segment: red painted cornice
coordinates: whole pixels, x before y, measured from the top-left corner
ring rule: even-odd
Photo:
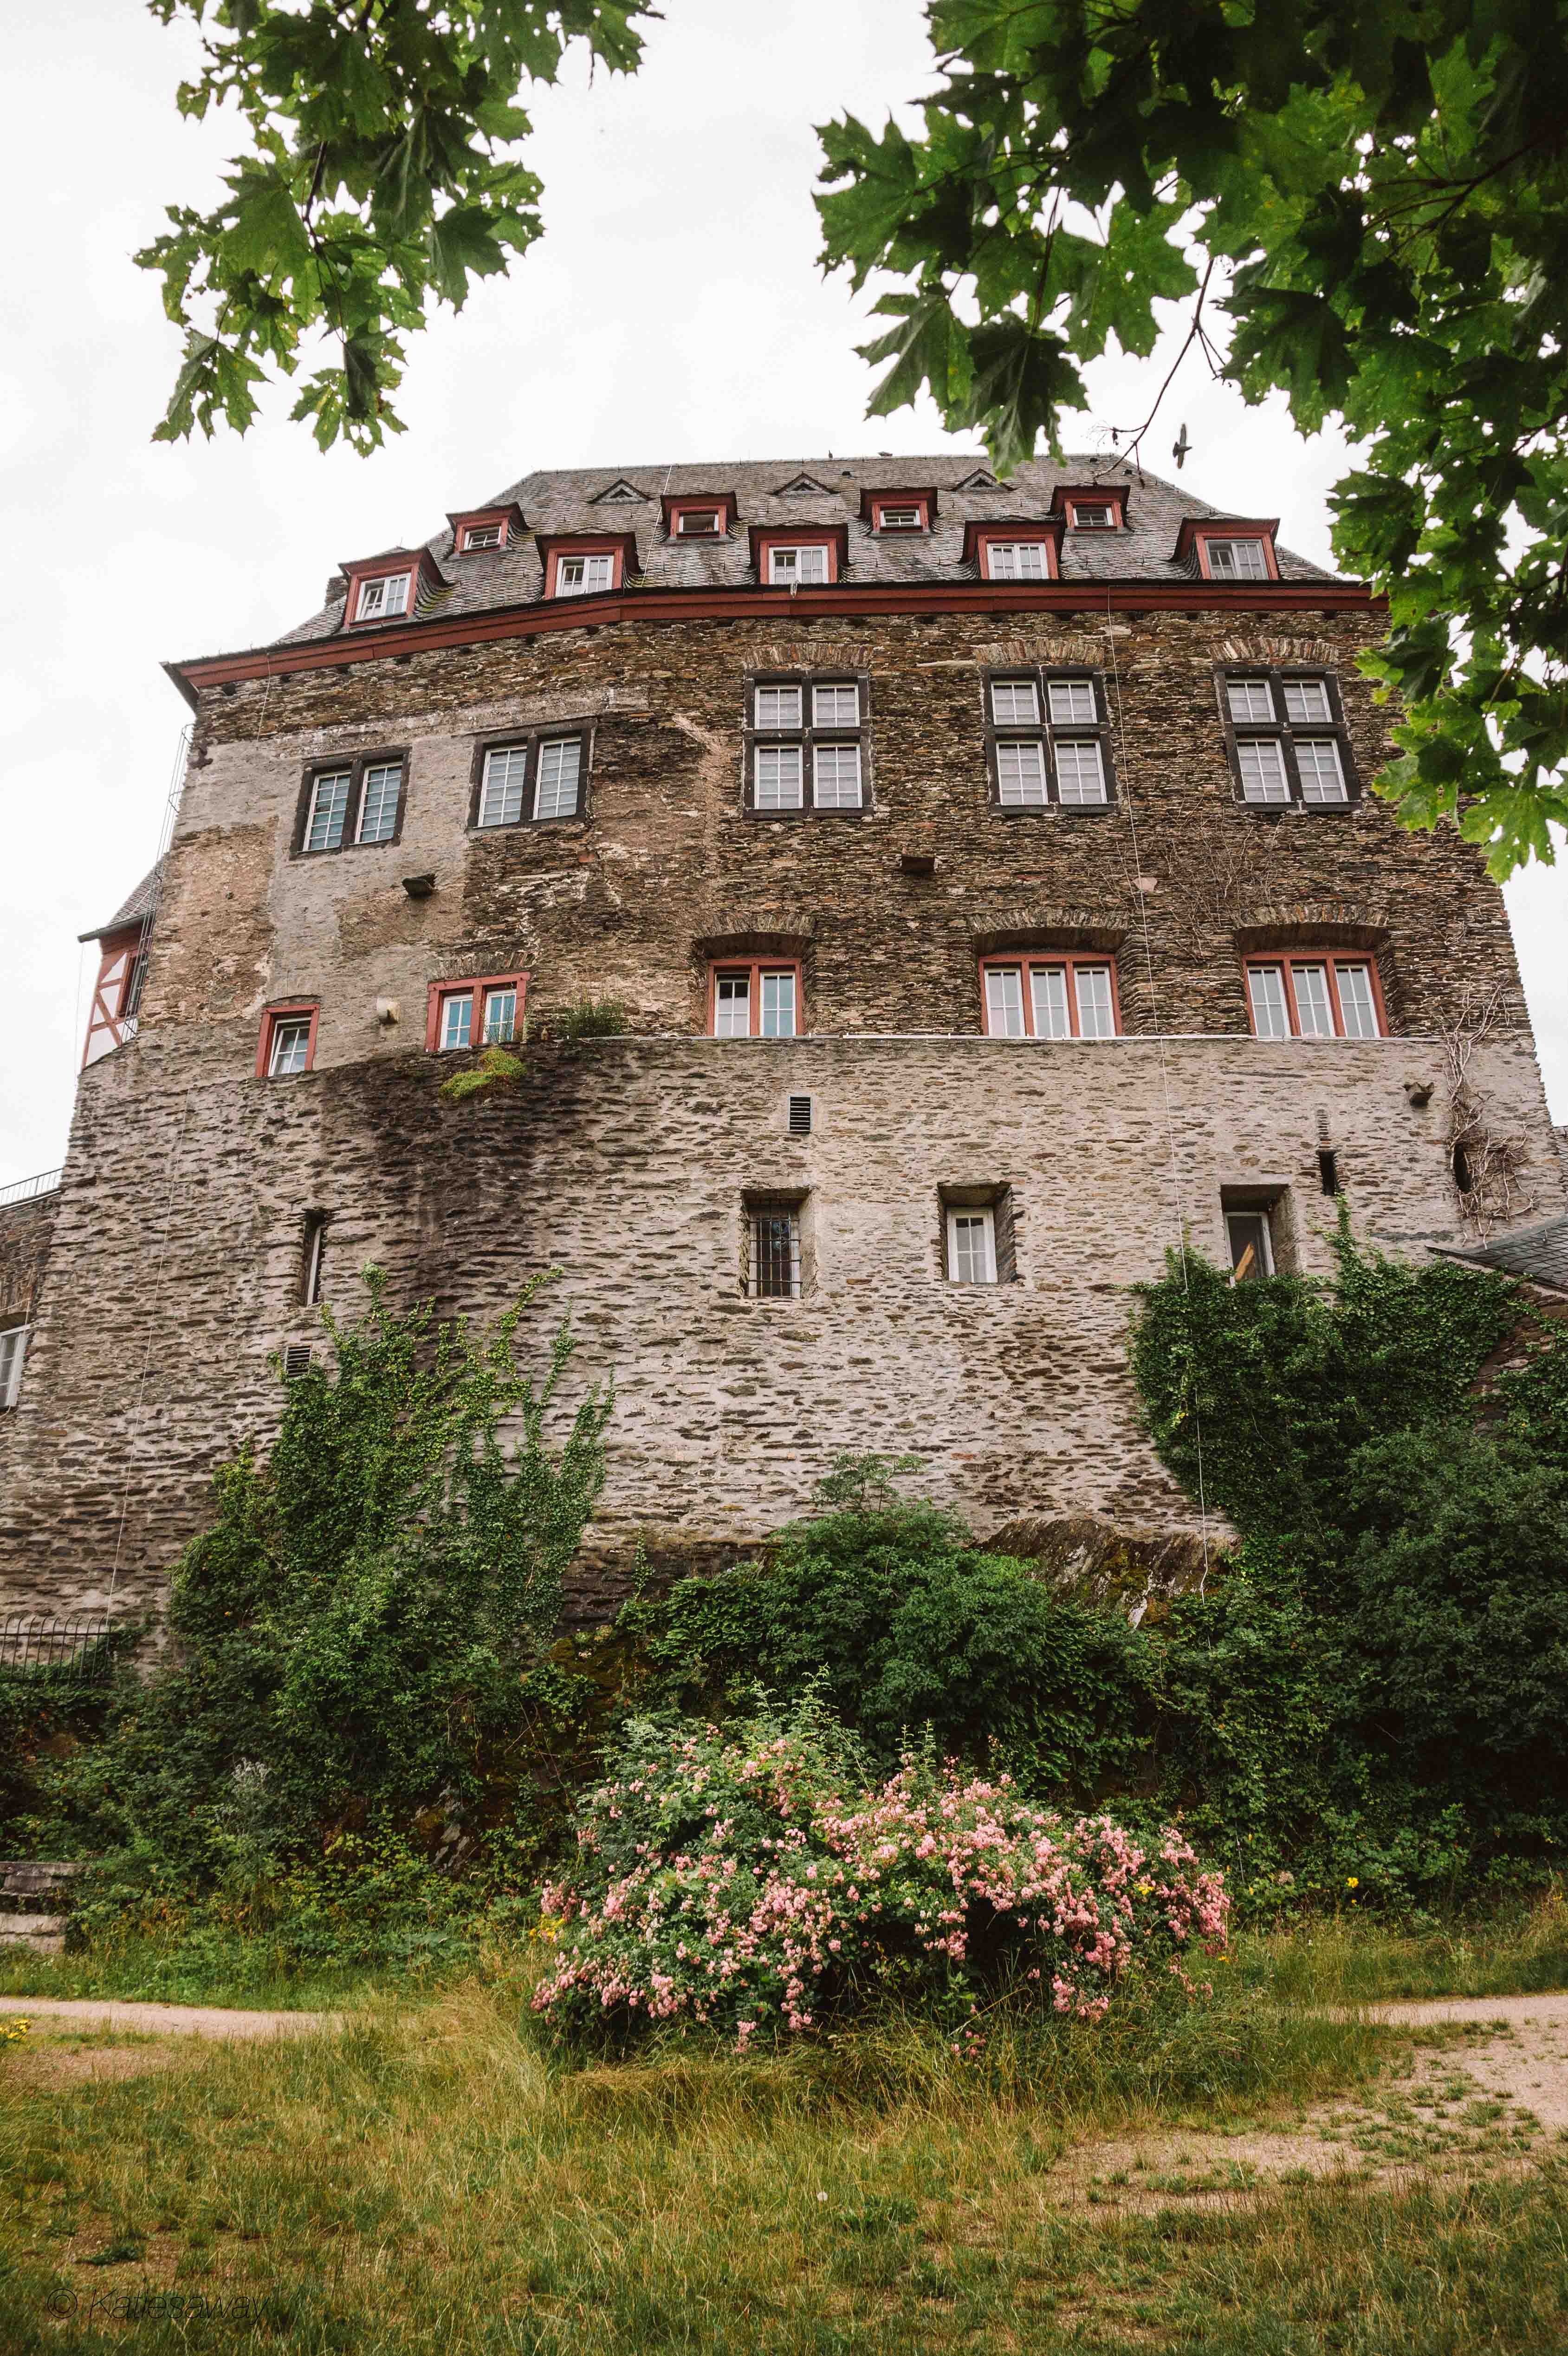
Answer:
[[[1114,582],[840,582],[793,591],[772,586],[641,588],[450,615],[434,614],[367,630],[170,663],[163,667],[194,709],[204,689],[489,642],[628,623],[764,619],[777,622],[834,616],[991,615],[1007,621],[1028,616],[1156,611],[1211,612],[1242,617],[1290,611],[1371,612],[1384,606],[1361,583],[1273,580],[1233,584],[1201,580],[1154,582],[1146,579]],[[826,527],[801,527],[799,537],[823,536]]]

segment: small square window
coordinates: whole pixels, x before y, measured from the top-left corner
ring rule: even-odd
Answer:
[[[468,1049],[471,1045],[474,1001],[472,991],[449,992],[442,1001],[439,1048],[443,1053]]]
[[[339,850],[343,841],[352,781],[351,772],[342,772],[319,775],[313,783],[304,849],[310,854]]]
[[[825,544],[803,544],[790,547],[773,546],[769,552],[769,580],[773,585],[803,585],[826,584],[828,579],[828,550]]]
[[[1330,723],[1333,717],[1326,681],[1318,679],[1287,679],[1282,683],[1286,716],[1293,723]],[[1247,713],[1237,715],[1244,717],[1273,716],[1264,714]]]
[[[997,725],[1029,725],[1038,723],[1040,716],[1038,691],[1033,680],[994,680],[991,691],[993,719]]]
[[[1276,738],[1237,739],[1236,752],[1244,800],[1261,805],[1285,805],[1290,798],[1282,747]]]
[[[882,505],[878,510],[878,524],[880,530],[920,530],[923,525],[923,510],[920,506],[910,504]]]
[[[1318,805],[1344,803],[1349,800],[1337,741],[1332,738],[1296,738],[1296,752],[1304,803]]]
[[[526,745],[491,748],[485,753],[477,821],[480,828],[515,825],[521,821],[528,755]]]
[[[357,840],[370,844],[391,841],[396,830],[402,775],[400,764],[375,764],[365,772]]]
[[[800,809],[803,806],[804,749],[798,745],[758,745],[755,754],[755,807],[760,810]]]
[[[1115,528],[1115,511],[1110,504],[1074,502],[1072,508],[1073,527],[1078,530],[1110,530]]]
[[[578,806],[581,745],[579,738],[546,741],[540,745],[534,814],[537,821],[577,815]]]
[[[1053,726],[1078,724],[1094,725],[1098,718],[1093,683],[1087,680],[1053,680],[1047,682],[1050,720]]]
[[[753,1206],[749,1213],[750,1240],[747,1291],[754,1299],[796,1298],[801,1290],[800,1220],[798,1211],[790,1205]]]
[[[1271,690],[1266,680],[1253,679],[1232,679],[1227,681],[1227,694],[1232,720],[1243,723],[1272,723],[1275,717]]]
[[[780,730],[800,728],[803,723],[803,706],[802,689],[797,685],[761,685],[754,691],[754,723],[759,730]]]
[[[1262,580],[1269,577],[1263,542],[1259,539],[1248,538],[1238,540],[1207,540],[1204,543],[1210,577],[1218,580]]]
[[[1097,739],[1057,739],[1054,744],[1059,798],[1063,807],[1104,806],[1107,798],[1101,748]]]
[[[830,682],[813,686],[813,723],[816,727],[854,727],[859,723],[859,693],[858,686],[852,682]]]
[[[715,509],[682,509],[677,516],[677,535],[685,537],[715,537],[720,531],[719,512]]]
[[[384,619],[403,616],[408,608],[411,574],[401,573],[364,581],[360,585],[356,613],[356,620]]]
[[[1043,807],[1047,802],[1044,745],[1040,740],[999,741],[997,746],[998,800],[1003,807]]]
[[[1021,579],[1043,579],[1049,577],[1048,543],[1043,541],[989,541],[985,546],[985,575],[991,580]]]
[[[953,1207],[947,1211],[947,1274],[951,1282],[993,1285],[997,1281],[994,1212],[987,1205],[973,1207]]]
[[[814,800],[817,809],[858,809],[861,807],[860,755],[859,744],[818,744],[815,749]]]
[[[293,1076],[308,1069],[311,1027],[310,1019],[280,1019],[273,1023],[268,1066],[269,1077]]]

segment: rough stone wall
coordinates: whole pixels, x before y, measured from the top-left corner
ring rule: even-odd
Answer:
[[[1252,637],[1204,613],[1074,617],[1071,637],[964,617],[803,627],[790,642],[744,620],[584,629],[266,681],[204,698],[134,1043],[83,1076],[44,1301],[17,1413],[0,1419],[0,1599],[67,1607],[102,1600],[116,1552],[115,1603],[151,1599],[176,1547],[204,1518],[210,1467],[277,1416],[271,1353],[317,1330],[300,1300],[304,1216],[327,1216],[328,1299],[352,1309],[359,1265],[385,1264],[400,1298],[487,1317],[542,1266],[563,1270],[533,1334],[570,1307],[585,1381],[613,1371],[619,1393],[609,1482],[578,1601],[588,1609],[624,1569],[637,1533],[709,1558],[798,1509],[838,1449],[912,1450],[927,1459],[930,1484],[979,1524],[1090,1511],[1171,1531],[1192,1521],[1142,1437],[1125,1368],[1129,1287],[1157,1274],[1184,1220],[1199,1247],[1222,1256],[1221,1186],[1285,1189],[1279,1231],[1303,1269],[1327,1269],[1317,1152],[1333,1147],[1358,1233],[1397,1253],[1467,1240],[1448,1167],[1441,1095],[1414,1108],[1403,1084],[1442,1082],[1440,1023],[1477,986],[1511,994],[1509,1016],[1471,1065],[1493,1129],[1518,1141],[1521,1220],[1561,1209],[1564,1184],[1524,1018],[1502,899],[1456,834],[1405,835],[1381,805],[1268,816],[1234,803],[1216,706],[1216,660],[1335,663],[1362,778],[1385,754],[1385,719],[1350,664],[1368,626],[1305,607]],[[1106,671],[1120,797],[1109,810],[999,816],[987,803],[981,665],[1095,660]],[[752,668],[869,670],[873,805],[863,814],[750,819],[741,794],[742,679]],[[532,1044],[523,1085],[447,1108],[421,1039],[432,980],[526,968],[536,1023],[589,997],[624,1001],[635,1036],[574,1050]],[[1125,1039],[1040,1044],[982,1039],[976,955],[1012,936],[1058,933],[1118,944]],[[1240,950],[1333,926],[1377,948],[1393,1037],[1377,1042],[1259,1043],[1249,1036]],[[583,819],[478,836],[467,829],[477,738],[563,720],[592,724],[593,769]],[[290,856],[302,778],[310,762],[393,746],[409,752],[400,840],[309,861]],[[702,1038],[708,948],[752,934],[803,943],[807,1038],[752,1043]],[[746,1191],[805,1188],[808,1292],[797,1302],[747,1301],[738,1281]],[[938,1189],[1008,1187],[1018,1280],[991,1290],[944,1283]],[[252,1077],[261,1007],[294,996],[321,1001],[316,1069],[285,1083]],[[814,1096],[812,1137],[784,1136],[789,1092]],[[931,879],[901,871],[903,851],[935,853]],[[438,888],[416,902],[400,879],[428,871]]]
[[[801,1506],[840,1448],[919,1452],[931,1486],[985,1528],[1072,1509],[1171,1530],[1192,1519],[1142,1436],[1124,1356],[1132,1286],[1157,1275],[1183,1220],[1199,1248],[1221,1255],[1221,1186],[1261,1183],[1288,1191],[1280,1228],[1302,1269],[1326,1273],[1334,1206],[1320,1195],[1317,1149],[1333,1143],[1359,1234],[1401,1254],[1459,1234],[1440,1119],[1408,1105],[1401,1078],[1432,1043],[1266,1043],[1217,1038],[1053,1044],[977,1040],[617,1041],[528,1049],[524,1081],[452,1107],[439,1098],[440,1066],[423,1055],[314,1071],[290,1085],[203,1076],[200,1061],[161,1050],[109,1058],[85,1079],[58,1233],[69,1266],[91,1258],[94,1285],[51,1287],[13,1438],[19,1442],[0,1518],[0,1588],[10,1601],[101,1601],[125,1505],[116,1603],[148,1599],[177,1545],[203,1518],[211,1462],[274,1424],[281,1392],[267,1358],[286,1341],[320,1340],[319,1312],[300,1306],[304,1214],[327,1213],[326,1297],[352,1314],[366,1259],[388,1268],[396,1298],[489,1318],[543,1267],[563,1271],[529,1318],[524,1346],[539,1356],[555,1317],[569,1310],[580,1347],[574,1384],[615,1376],[610,1478],[576,1600],[586,1610],[624,1575],[640,1529],[660,1547],[743,1544]],[[994,1288],[952,1287],[942,1277],[941,1187],[1010,1188],[1018,1280]],[[798,1301],[748,1301],[739,1284],[746,1193],[806,1190],[806,1293]],[[1478,1051],[1491,1100],[1539,1144],[1542,1183],[1557,1170],[1529,1043],[1504,1038]],[[812,1094],[813,1134],[785,1134],[790,1092]]]
[[[58,1193],[50,1192],[22,1201],[0,1205],[0,1328],[31,1321],[40,1298],[59,1200]]]

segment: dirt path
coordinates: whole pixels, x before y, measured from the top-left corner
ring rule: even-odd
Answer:
[[[72,2024],[80,2028],[118,2029],[140,2035],[172,2034],[211,2040],[251,2040],[303,2036],[342,2029],[347,2016],[335,2013],[193,2007],[151,2002],[12,1997],[0,1997],[0,2015]]]

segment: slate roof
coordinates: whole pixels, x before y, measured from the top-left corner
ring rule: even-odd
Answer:
[[[642,577],[651,587],[743,587],[753,585],[747,527],[847,525],[848,584],[976,579],[976,568],[963,562],[964,527],[969,521],[1039,522],[1048,516],[1055,486],[1113,482],[1127,488],[1127,530],[1064,533],[1061,547],[1062,580],[1182,582],[1192,575],[1172,554],[1181,521],[1233,515],[1196,498],[1176,485],[1100,455],[1026,461],[1004,485],[994,480],[983,457],[948,454],[941,456],[827,457],[598,467],[527,475],[455,513],[518,504],[528,531],[501,550],[453,555],[454,533],[449,524],[426,543],[448,585],[420,601],[421,619],[539,602],[544,584],[534,534],[635,532]],[[738,503],[734,529],[724,541],[677,541],[664,534],[660,498],[731,490]],[[861,492],[930,487],[938,491],[938,512],[930,534],[878,538],[860,519]],[[314,616],[273,643],[289,644],[328,637],[343,625],[342,589]],[[1285,580],[1333,582],[1339,576],[1276,546],[1279,572]],[[785,487],[803,478],[813,487],[792,491]]]
[[[1568,1294],[1568,1216],[1561,1216],[1476,1248],[1441,1248],[1443,1256],[1504,1272]]]
[[[79,935],[79,939],[84,942],[100,938],[145,917],[151,911],[155,901],[158,871],[155,867],[146,874],[116,911],[102,926]]]

